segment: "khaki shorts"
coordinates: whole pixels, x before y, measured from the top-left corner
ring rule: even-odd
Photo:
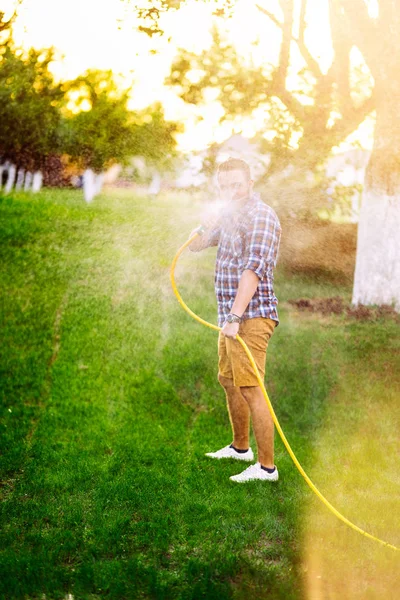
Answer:
[[[258,386],[259,384],[249,359],[244,349],[238,340],[226,337],[220,330],[218,341],[218,351],[219,361],[218,366],[220,375],[227,378],[233,379],[233,385],[238,386]],[[265,375],[266,353],[269,340],[274,332],[276,325],[276,321],[272,319],[263,317],[256,317],[245,320],[240,324],[238,334],[244,340],[253,356],[261,377],[263,380]]]

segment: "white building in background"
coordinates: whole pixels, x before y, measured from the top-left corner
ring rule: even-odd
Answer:
[[[330,188],[328,188],[328,193],[332,194],[336,185],[339,185],[348,187],[356,185],[363,185],[364,181],[366,168],[372,151],[363,149],[353,149],[348,151],[333,155],[327,160],[325,172],[326,176],[334,180]],[[351,215],[351,221],[357,224],[361,205],[362,192],[356,191],[352,194]]]

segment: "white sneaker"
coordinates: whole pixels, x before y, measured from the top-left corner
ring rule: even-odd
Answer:
[[[229,445],[215,452],[211,453],[206,453],[206,456],[213,458],[219,459],[224,458],[231,458],[246,461],[250,461],[254,460],[253,450],[250,448],[244,453],[239,453],[233,448]]]
[[[274,481],[278,480],[279,474],[275,465],[275,470],[271,473],[261,468],[260,462],[256,462],[256,463],[250,466],[241,473],[230,477],[231,480],[237,482],[246,482],[252,480],[263,480]]]

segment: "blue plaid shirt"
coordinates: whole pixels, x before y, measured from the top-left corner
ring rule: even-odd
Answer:
[[[221,219],[218,225],[211,233],[207,246],[218,246],[215,270],[215,291],[218,307],[218,326],[222,327],[230,311],[236,296],[241,275],[246,268],[255,272],[259,278],[259,284],[242,317],[246,319],[258,317],[265,317],[275,320],[279,326],[279,319],[277,309],[278,300],[274,294],[273,285],[273,270],[276,265],[281,234],[281,227],[278,217],[273,209],[262,201],[258,193],[254,193],[239,210],[235,211],[232,216]]]

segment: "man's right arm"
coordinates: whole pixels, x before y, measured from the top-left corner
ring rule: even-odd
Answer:
[[[198,235],[188,247],[190,251],[196,252],[200,251],[208,247],[217,245],[219,240],[220,232],[220,228],[215,221],[210,222],[203,223],[204,231],[201,235]],[[190,233],[189,238],[194,235],[198,228],[197,228]]]

